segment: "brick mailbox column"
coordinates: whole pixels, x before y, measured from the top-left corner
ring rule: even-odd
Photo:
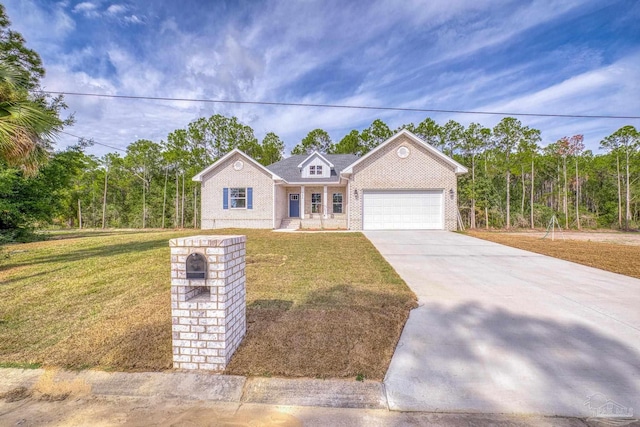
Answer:
[[[245,252],[246,236],[237,235],[219,236],[201,236],[170,239],[171,257],[171,296],[172,318],[173,366],[178,369],[223,371],[246,333]]]

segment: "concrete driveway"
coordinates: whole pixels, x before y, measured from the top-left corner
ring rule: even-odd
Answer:
[[[449,232],[384,231],[364,233],[419,297],[420,307],[412,311],[401,337],[384,382],[391,409],[454,412],[531,413],[551,415],[590,416],[598,408],[618,408],[640,412],[640,280],[627,277]]]

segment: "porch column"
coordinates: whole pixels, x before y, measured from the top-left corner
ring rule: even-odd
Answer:
[[[350,177],[347,181],[346,189],[346,193],[343,198],[343,213],[346,213],[347,227],[348,230],[350,230],[350,212],[351,188],[351,179]]]
[[[328,195],[327,191],[327,187],[326,184],[323,188],[324,192],[323,190],[323,217],[326,219],[328,216],[328,198],[327,200]]]
[[[306,187],[302,186],[300,188],[300,204],[299,213],[300,219],[304,219],[305,199],[305,188]]]

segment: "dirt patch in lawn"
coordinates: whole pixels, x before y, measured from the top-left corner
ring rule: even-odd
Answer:
[[[627,241],[635,241],[635,235],[629,235],[625,233],[577,233],[581,236],[580,240],[573,240],[570,233],[565,233],[565,241],[556,232],[555,241],[548,237],[542,240],[544,233],[539,236],[526,233],[515,233],[468,231],[468,235],[513,247],[605,270],[633,277],[640,278],[640,245],[625,243],[606,243],[610,239],[614,239],[618,236]],[[599,238],[608,240],[598,242]]]
[[[555,239],[562,240],[562,239],[569,240],[585,241],[609,243],[624,245],[640,246],[640,232],[619,232],[610,230],[594,231],[566,231],[560,232],[556,229],[555,234]],[[546,234],[548,239],[552,238],[546,231],[532,230],[530,231],[524,231],[504,233],[513,236],[520,236],[536,238],[543,238]]]
[[[7,247],[12,256],[0,264],[0,366],[32,364],[77,369],[93,368],[123,371],[149,371],[172,369],[169,238],[208,233],[204,231],[121,233],[112,230],[107,233],[78,233],[64,235],[59,239]],[[247,234],[247,305],[248,333],[227,370],[230,374],[300,377],[340,378],[361,376],[378,380],[383,378],[409,312],[415,305],[415,296],[368,240],[361,233],[276,233],[266,230],[217,230],[209,234]]]
[[[409,312],[414,302],[401,298],[391,292],[373,294],[348,287],[336,291],[343,298],[348,298],[358,304],[347,306],[330,304],[318,305],[315,300],[296,308],[289,308],[289,302],[276,301],[265,304],[263,300],[248,307],[248,334],[228,368],[226,373],[251,376],[297,376],[321,378],[361,376],[370,379],[382,380]]]

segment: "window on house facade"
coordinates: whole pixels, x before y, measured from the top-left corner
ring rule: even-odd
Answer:
[[[316,166],[312,165],[310,166],[309,167],[309,175],[316,175]]]
[[[334,193],[333,196],[333,213],[343,213],[343,197],[342,193]]]
[[[318,175],[322,175],[322,165],[317,165],[316,168],[316,174]]]
[[[312,193],[311,198],[311,203],[312,213],[321,213],[321,194],[319,193]]]
[[[246,202],[247,198],[246,197],[246,188],[230,188],[230,209],[244,209],[247,207]]]

